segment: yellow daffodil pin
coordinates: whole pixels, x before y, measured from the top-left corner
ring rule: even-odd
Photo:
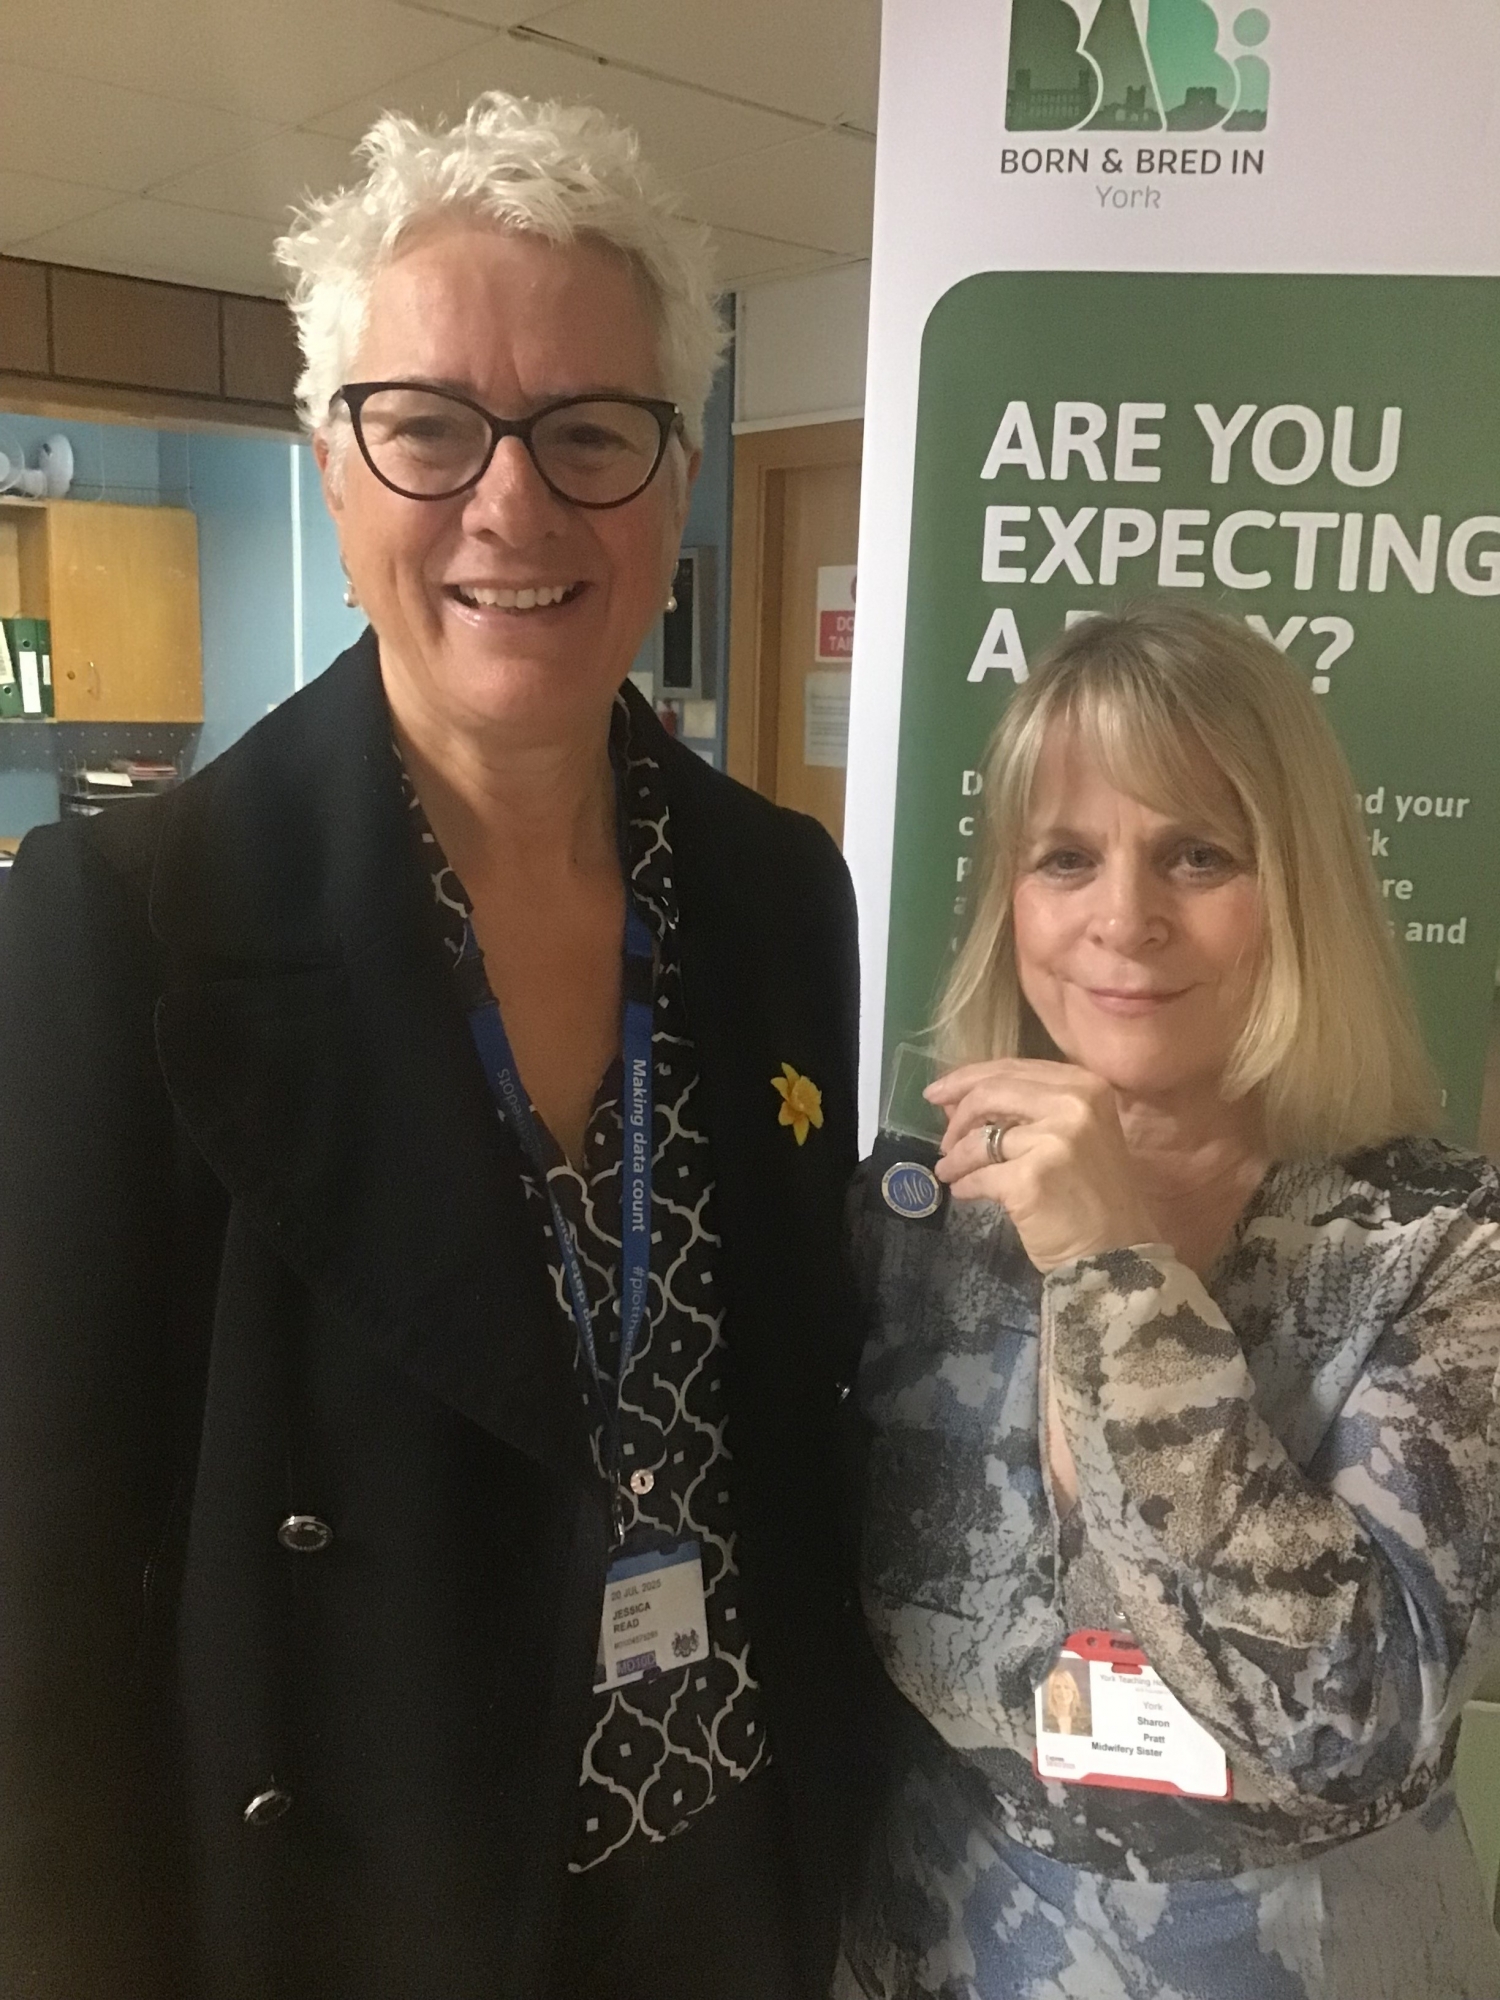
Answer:
[[[791,1127],[798,1146],[805,1144],[810,1128],[821,1128],[824,1122],[820,1090],[808,1077],[801,1075],[790,1063],[782,1063],[783,1075],[771,1078],[772,1086],[783,1100],[780,1109],[779,1124]]]

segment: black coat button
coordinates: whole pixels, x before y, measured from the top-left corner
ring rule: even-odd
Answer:
[[[278,1541],[288,1550],[300,1553],[316,1553],[325,1550],[333,1540],[333,1533],[330,1527],[318,1517],[308,1514],[291,1514],[283,1521],[278,1530]]]
[[[284,1816],[293,1804],[291,1794],[282,1788],[272,1784],[252,1798],[243,1810],[243,1818],[246,1824],[257,1827],[273,1824]]]

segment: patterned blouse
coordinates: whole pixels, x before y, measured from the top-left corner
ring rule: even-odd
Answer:
[[[1108,1993],[1500,1993],[1500,1947],[1481,1918],[1469,1929],[1433,1886],[1434,1842],[1463,1842],[1446,1793],[1461,1712],[1500,1637],[1500,1180],[1492,1165],[1432,1141],[1416,1139],[1338,1163],[1273,1167],[1206,1284],[1159,1246],[1099,1255],[1040,1277],[1000,1210],[951,1203],[934,1226],[891,1215],[868,1171],[853,1199],[855,1249],[872,1324],[859,1393],[875,1432],[863,1558],[865,1612],[890,1677],[920,1715],[865,1909],[848,1942],[865,1991],[875,1996]],[[1131,1632],[1175,1695],[1228,1752],[1234,1798],[1222,1803],[1041,1781],[1033,1771],[1034,1693],[1067,1633],[1089,1627]],[[1036,1414],[1042,1362],[1051,1364],[1081,1503],[1059,1524],[1043,1480]],[[1290,1978],[1299,1953],[1324,1952],[1334,1918],[1372,1957],[1366,1986]],[[1406,1987],[1441,1927],[1485,1969]],[[1400,1827],[1390,1867],[1339,1868],[1343,1844]]]
[[[656,943],[651,1298],[621,1396],[622,1475],[651,1474],[649,1492],[624,1491],[627,1536],[636,1549],[697,1540],[703,1563],[710,1658],[597,1696],[592,1729],[583,1753],[575,1873],[590,1869],[634,1842],[661,1842],[682,1830],[708,1805],[769,1760],[761,1698],[744,1623],[735,1545],[732,1458],[725,1439],[724,1314],[716,1269],[711,1158],[701,1120],[696,1053],[687,1031],[675,941],[677,921],[667,809],[656,761],[631,743],[630,709],[622,695],[616,702],[610,746],[620,788],[627,883]],[[548,1185],[573,1233],[589,1297],[595,1349],[608,1394],[618,1369],[621,1254],[622,1062],[616,1057],[594,1097],[581,1165],[569,1163],[538,1117]],[[604,1439],[595,1392],[571,1311],[565,1268],[557,1250],[548,1194],[535,1173],[523,1168],[523,1183],[553,1284],[559,1337],[571,1343],[579,1391],[593,1419],[595,1463],[604,1476]],[[408,778],[406,796],[434,889],[447,952],[456,968],[471,910],[465,890],[444,857]]]

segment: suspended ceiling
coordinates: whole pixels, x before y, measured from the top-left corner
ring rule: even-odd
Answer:
[[[714,229],[726,287],[848,262],[868,255],[872,198],[879,0],[574,0],[551,6],[496,0],[138,0],[0,0],[0,250],[16,255],[252,293],[280,290],[270,251],[294,201],[358,178],[352,147],[381,109],[451,117],[487,87],[597,104],[636,126],[648,156],[679,185],[689,211]]]

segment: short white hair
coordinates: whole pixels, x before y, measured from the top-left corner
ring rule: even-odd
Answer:
[[[310,431],[328,424],[331,399],[347,379],[363,335],[373,282],[412,228],[452,215],[490,220],[497,228],[567,245],[581,238],[610,245],[630,260],[656,313],[663,390],[679,407],[689,445],[701,446],[703,411],[728,336],[718,309],[708,230],[683,216],[676,199],[644,160],[635,134],[593,107],[541,104],[494,90],[477,97],[460,123],[425,129],[401,114],[384,113],[359,144],[370,169],[361,184],[309,202],[274,248],[279,262],[295,275],[290,298],[304,361],[296,392],[300,414]]]

